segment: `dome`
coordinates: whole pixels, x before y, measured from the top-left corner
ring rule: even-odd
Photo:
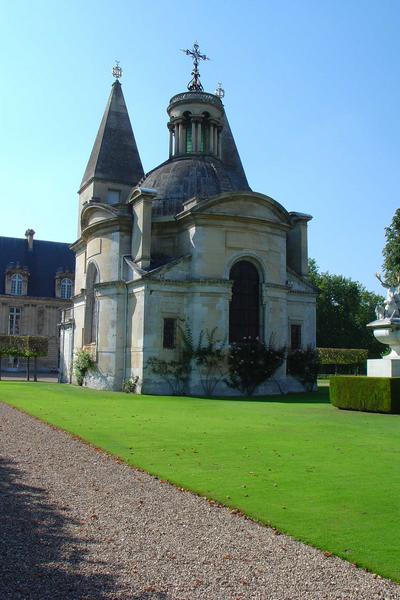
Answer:
[[[220,160],[211,156],[203,155],[175,157],[163,163],[148,174],[140,183],[140,187],[156,189],[158,193],[153,203],[153,211],[159,215],[165,215],[176,214],[182,210],[184,202],[194,197],[203,198],[211,197],[224,192],[248,190],[247,180],[245,184],[232,170],[226,168]]]

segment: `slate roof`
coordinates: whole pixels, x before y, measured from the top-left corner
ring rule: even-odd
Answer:
[[[120,83],[117,79],[112,86],[111,92],[83,178],[81,184],[81,189],[94,178],[135,186],[142,177],[144,173]]]
[[[57,270],[61,268],[64,271],[75,272],[75,254],[69,249],[69,244],[56,242],[37,240],[33,240],[33,248],[31,252],[28,247],[28,242],[26,238],[20,238],[4,237],[0,236],[0,294],[5,294],[5,276],[7,267],[11,263],[19,263],[19,267],[27,267],[30,275],[28,279],[28,292],[27,296],[34,297],[55,297],[55,278]]]

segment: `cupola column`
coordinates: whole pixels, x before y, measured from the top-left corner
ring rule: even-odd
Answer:
[[[172,124],[170,123],[168,123],[169,135],[169,158],[171,158],[173,154],[174,134],[174,128]]]
[[[185,137],[186,131],[182,120],[178,123],[179,135],[179,153],[181,154],[185,152]]]
[[[199,127],[200,118],[198,117],[192,116],[192,131],[194,131],[193,140],[193,152],[199,152],[200,143],[199,142],[200,138],[199,131]]]

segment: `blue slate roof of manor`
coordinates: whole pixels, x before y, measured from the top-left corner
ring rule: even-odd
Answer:
[[[5,294],[5,278],[7,267],[12,266],[27,267],[29,274],[27,296],[55,298],[55,279],[57,271],[62,270],[66,272],[75,272],[75,255],[70,249],[68,243],[34,240],[32,250],[29,250],[27,238],[16,238],[0,236],[0,294]]]

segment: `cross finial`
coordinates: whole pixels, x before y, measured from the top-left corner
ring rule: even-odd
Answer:
[[[198,67],[200,60],[211,60],[207,56],[199,52],[199,44],[195,41],[192,49],[181,49],[185,54],[191,56],[193,60],[193,69],[191,74],[192,78],[188,85],[188,90],[193,91],[203,91],[203,87],[200,81],[200,73]]]
[[[112,70],[112,74],[117,80],[121,78],[123,73],[122,69],[119,65],[119,64],[120,61],[115,60],[115,65]]]

